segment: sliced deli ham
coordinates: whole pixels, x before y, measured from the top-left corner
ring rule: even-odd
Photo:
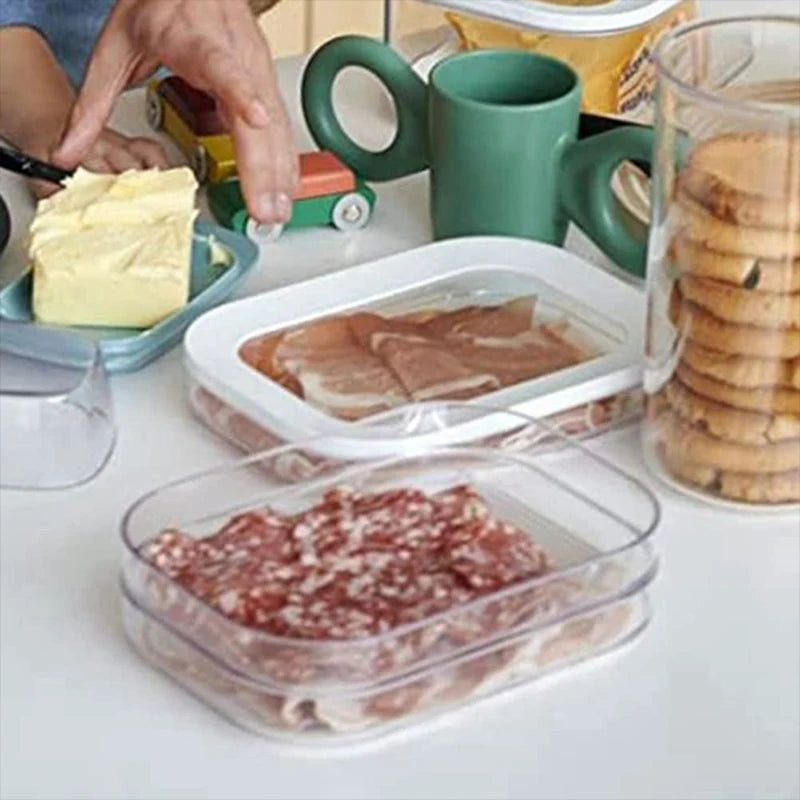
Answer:
[[[338,352],[334,357],[320,358],[309,357],[297,358],[287,362],[287,367],[295,377],[301,388],[303,397],[314,406],[343,419],[354,420],[389,409],[408,402],[408,396],[399,381],[380,359],[354,347],[347,351]]]
[[[381,338],[379,333],[376,350],[401,382],[407,393],[416,401],[440,399],[466,399],[479,396],[500,387],[500,382],[492,372],[478,372],[466,365],[449,349],[448,345],[406,337],[391,335]]]
[[[469,366],[462,363],[446,341],[429,335],[428,323],[420,324],[402,320],[386,319],[375,314],[354,314],[350,319],[351,329],[357,341],[381,359],[392,371],[412,399],[418,401],[446,398],[451,399],[467,399],[499,388],[499,380],[489,372],[476,372]]]
[[[464,365],[476,371],[488,370],[492,372],[503,388],[580,363],[583,359],[580,353],[570,344],[543,329],[527,330],[504,340],[493,339],[490,344],[478,344],[468,340],[451,341],[448,348]]]
[[[448,311],[422,310],[390,318],[372,312],[361,312],[310,323],[291,331],[259,338],[245,344],[239,352],[246,363],[316,407],[342,419],[355,420],[412,401],[472,398],[577,364],[587,357],[587,353],[555,329],[534,323],[535,297],[520,297],[498,306],[471,305]]]
[[[488,339],[506,339],[531,330],[533,321],[535,297],[520,297],[497,307],[469,307],[458,311],[442,314],[438,319],[430,320],[425,327],[434,335],[452,337],[464,337]]]
[[[408,402],[409,397],[398,380],[381,360],[360,346],[355,339],[346,318],[336,318],[331,320],[316,322],[298,330],[286,334],[275,350],[275,361],[295,378],[301,388],[302,396],[313,405],[343,419],[358,419]]]

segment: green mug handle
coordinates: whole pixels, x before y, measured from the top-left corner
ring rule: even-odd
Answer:
[[[357,175],[368,180],[385,181],[415,173],[428,167],[427,124],[427,87],[406,62],[388,46],[367,37],[352,35],[337,38],[322,46],[310,59],[302,79],[302,105],[308,127],[317,145],[338,155]],[[374,74],[385,86],[393,97],[397,113],[397,132],[391,144],[381,152],[371,152],[359,146],[344,131],[335,113],[332,94],[334,82],[340,71],[349,66],[359,66]]]
[[[570,143],[565,150],[562,161],[560,197],[562,206],[568,216],[613,260],[633,275],[644,277],[646,266],[646,245],[631,234],[619,219],[613,203],[611,181],[616,168],[625,160],[637,160],[652,163],[654,132],[652,128],[641,126],[626,126]]]

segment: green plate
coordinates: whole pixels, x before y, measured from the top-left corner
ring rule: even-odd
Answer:
[[[140,369],[178,343],[189,324],[203,313],[227,299],[241,280],[257,262],[258,248],[245,236],[215,225],[199,221],[195,225],[193,243],[189,302],[185,307],[147,329],[82,327],[69,328],[99,342],[105,365],[109,372],[126,372]],[[32,275],[27,273],[0,291],[0,317],[12,321],[32,323],[31,301]],[[227,257],[227,264],[212,263],[209,241],[211,236]]]

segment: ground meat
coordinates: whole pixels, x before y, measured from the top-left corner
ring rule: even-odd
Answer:
[[[524,531],[493,517],[486,502],[470,486],[460,486],[432,495],[412,488],[374,493],[357,493],[345,488],[330,490],[316,506],[295,514],[282,514],[269,508],[238,514],[213,535],[197,539],[169,529],[141,547],[142,556],[160,571],[229,618],[248,627],[289,638],[312,640],[349,640],[366,638],[434,615],[550,571],[553,566],[545,553]],[[421,639],[436,639],[437,631],[415,631],[412,647],[418,646]],[[483,628],[491,621],[482,619],[477,627]]]

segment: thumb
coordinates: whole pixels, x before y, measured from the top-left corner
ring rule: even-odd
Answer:
[[[129,78],[136,66],[136,56],[132,44],[123,30],[107,27],[96,44],[86,71],[83,83],[72,109],[61,141],[53,153],[54,160],[59,164],[69,168],[77,166],[89,152],[108,122],[118,97],[127,86]]]

